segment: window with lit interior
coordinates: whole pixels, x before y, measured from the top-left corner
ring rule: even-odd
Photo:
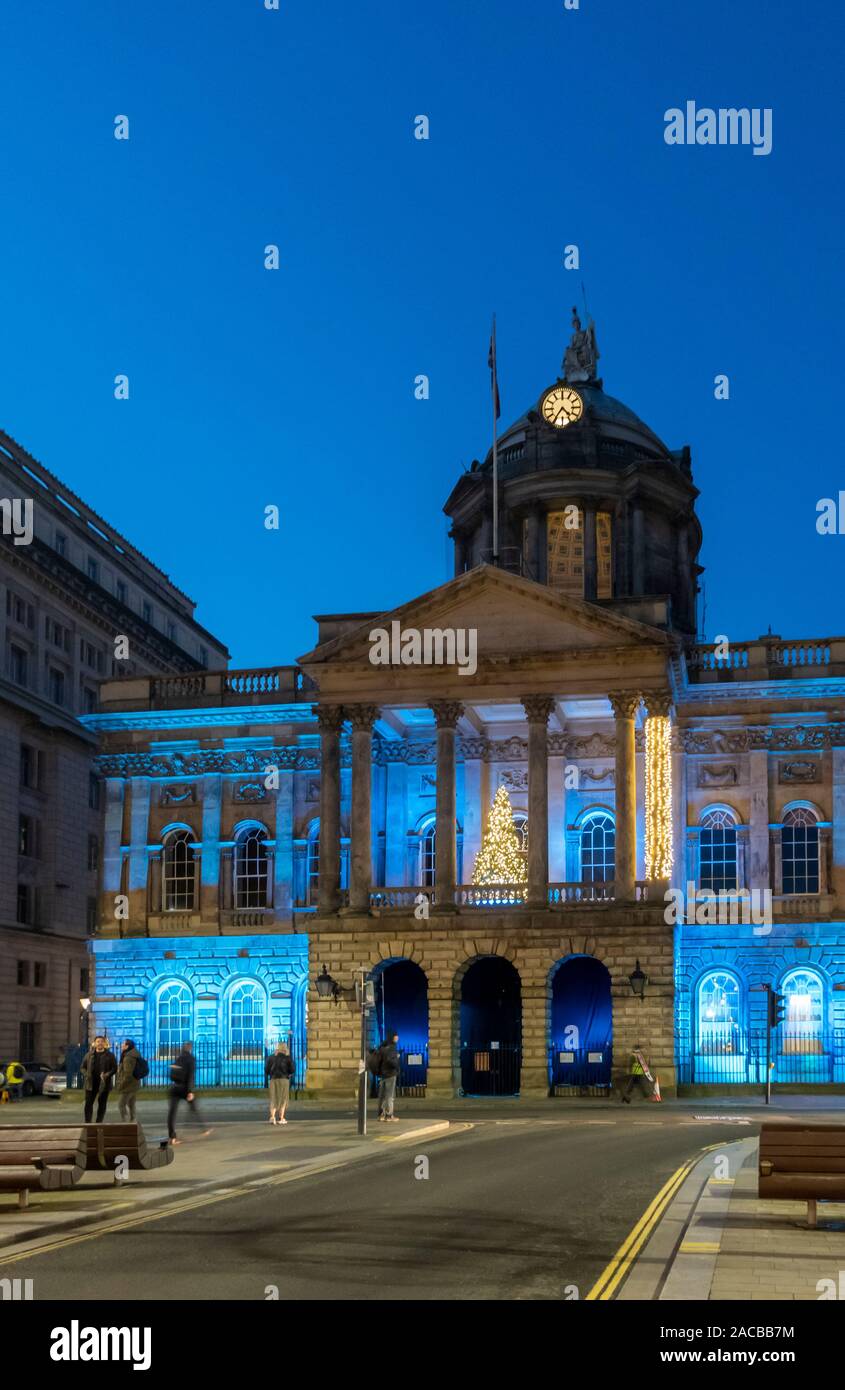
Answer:
[[[164,911],[193,911],[195,900],[195,864],[193,834],[188,828],[170,831],[164,840],[162,881],[163,893]]]
[[[819,833],[817,817],[807,807],[798,807],[785,812],[782,831],[782,890],[785,895],[818,893],[820,889]]]
[[[702,817],[699,846],[699,884],[702,889],[716,892],[735,890],[738,886],[737,857],[737,839],[736,820],[730,812],[724,809],[714,808]]]
[[[250,1058],[263,1057],[265,1032],[265,995],[261,986],[255,981],[246,980],[236,985],[229,994],[229,1016],[230,1058]]]
[[[240,909],[265,909],[268,902],[268,876],[267,835],[262,828],[253,826],[242,829],[236,836],[234,850],[235,866],[235,908]]]
[[[193,1031],[192,1024],[193,1006],[191,992],[187,985],[181,982],[172,982],[163,986],[158,995],[156,1021],[156,1043],[158,1056],[176,1056],[185,1041],[192,1041]]]
[[[599,883],[612,882],[615,876],[615,826],[614,819],[610,812],[603,810],[588,813],[582,822],[580,830],[580,847],[581,881],[585,883]]]
[[[697,1033],[698,1049],[701,1053],[731,1055],[740,1050],[740,1019],[741,999],[738,981],[729,972],[717,970],[704,975],[698,987]]]

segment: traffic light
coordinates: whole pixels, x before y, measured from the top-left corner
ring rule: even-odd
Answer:
[[[779,1024],[784,1021],[786,1014],[786,1001],[783,995],[771,990],[768,992],[768,1023],[770,1028],[774,1028]]]

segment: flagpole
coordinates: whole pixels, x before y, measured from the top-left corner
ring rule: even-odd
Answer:
[[[498,457],[497,434],[498,402],[497,397],[498,389],[496,359],[496,338],[495,317],[494,313],[492,331],[492,385],[491,389],[492,399],[493,427],[493,565],[498,567]]]

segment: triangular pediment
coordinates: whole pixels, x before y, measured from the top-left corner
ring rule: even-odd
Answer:
[[[669,647],[672,641],[665,632],[585,601],[558,594],[546,586],[484,564],[378,617],[369,616],[361,626],[315,648],[298,659],[303,668],[337,662],[345,664],[368,659],[372,648],[371,633],[380,629],[391,635],[397,622],[401,631],[435,629],[475,629],[480,660],[523,654],[528,658],[543,653],[562,653],[579,650],[618,651],[624,648]]]

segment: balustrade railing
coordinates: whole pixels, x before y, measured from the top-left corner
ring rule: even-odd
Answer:
[[[706,681],[719,678],[740,679],[793,670],[818,670],[822,668],[845,668],[845,638],[784,640],[774,637],[764,637],[754,641],[741,643],[693,644],[685,649],[685,659],[688,676],[693,681]]]
[[[432,904],[435,900],[435,893],[432,887],[407,886],[401,887],[375,886],[370,889],[370,904],[372,909],[411,909],[418,905],[420,897],[424,897]]]
[[[526,883],[512,884],[460,885],[456,888],[455,901],[458,906],[496,907],[524,905],[528,890]]]

